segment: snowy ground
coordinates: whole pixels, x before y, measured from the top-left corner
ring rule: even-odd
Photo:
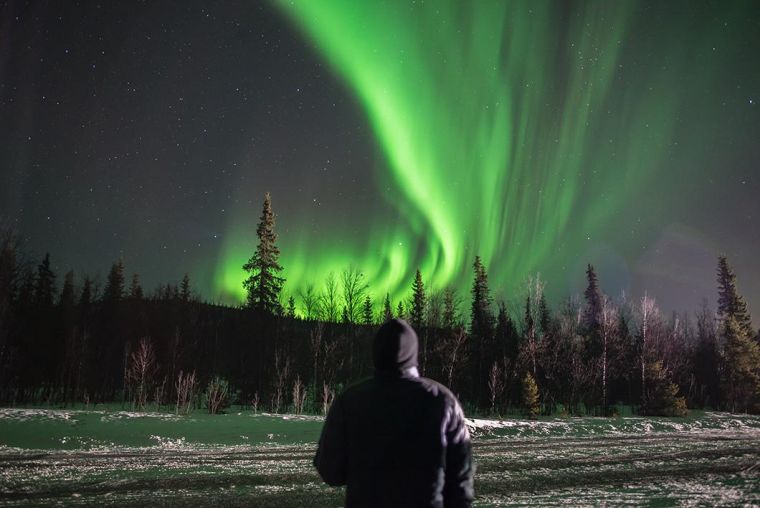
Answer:
[[[161,413],[24,409],[0,409],[0,505],[62,504],[77,505],[152,505],[223,504],[234,506],[341,506],[343,491],[323,486],[310,465],[322,422],[319,417],[255,415],[246,412],[214,416],[200,414],[184,417]],[[626,418],[610,419],[578,418],[531,421],[470,420],[478,469],[476,476],[477,506],[529,505],[586,505],[727,506],[760,505],[760,418],[709,413],[684,419]]]

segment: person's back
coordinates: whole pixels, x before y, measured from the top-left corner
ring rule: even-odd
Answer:
[[[434,381],[419,377],[417,373],[417,336],[404,321],[392,320],[382,326],[375,340],[374,356],[376,372],[374,377],[349,387],[333,404],[326,420],[315,461],[315,465],[323,479],[330,485],[347,485],[346,506],[469,506],[473,496],[471,451],[470,440],[460,405],[448,389]]]

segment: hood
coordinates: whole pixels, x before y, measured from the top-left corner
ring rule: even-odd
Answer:
[[[406,321],[399,319],[391,319],[382,325],[375,336],[373,347],[373,354],[374,366],[377,371],[403,373],[412,368],[416,368],[418,364],[418,338],[415,331]]]

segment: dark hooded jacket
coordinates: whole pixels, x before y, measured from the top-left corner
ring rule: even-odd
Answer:
[[[346,389],[332,404],[324,425],[314,463],[324,481],[332,486],[346,485],[346,507],[451,507],[470,506],[473,496],[473,472],[470,437],[461,407],[455,396],[443,385],[417,374],[418,339],[413,329],[404,320],[390,320],[381,327],[375,339],[373,349],[375,375]]]

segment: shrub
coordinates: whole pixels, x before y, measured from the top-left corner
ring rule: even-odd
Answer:
[[[688,414],[685,398],[678,395],[678,387],[668,379],[667,372],[662,366],[662,362],[656,361],[647,365],[646,372],[646,379],[647,383],[642,403],[642,414],[649,416],[671,416],[684,417]]]
[[[208,410],[209,414],[216,414],[225,408],[229,406],[229,385],[226,380],[217,376],[212,379],[209,383],[205,394],[206,406]]]
[[[532,375],[528,372],[524,377],[522,382],[523,394],[523,408],[526,416],[531,419],[534,419],[538,416],[540,408],[539,403],[539,393],[537,385]]]

